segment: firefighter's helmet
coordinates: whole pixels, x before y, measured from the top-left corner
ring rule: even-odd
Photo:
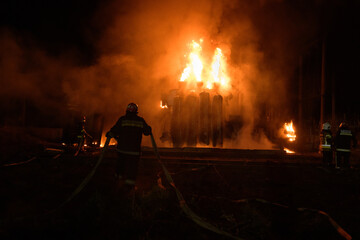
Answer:
[[[331,124],[327,122],[326,122],[323,124],[323,128],[321,129],[326,130],[330,130],[331,128]]]
[[[129,113],[138,113],[138,105],[134,103],[129,103],[126,109],[126,112]]]

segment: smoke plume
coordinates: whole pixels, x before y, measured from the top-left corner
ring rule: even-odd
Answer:
[[[78,64],[78,53],[67,51],[56,56],[50,56],[40,45],[23,46],[16,33],[3,29],[1,41],[2,50],[0,54],[1,66],[2,96],[21,97],[29,98],[50,111],[71,106],[86,114],[100,113],[105,116],[105,128],[109,129],[119,116],[124,114],[126,105],[130,102],[139,104],[139,114],[153,127],[155,137],[161,137],[160,103],[161,94],[178,87],[178,81],[186,63],[184,56],[188,51],[187,44],[194,40],[204,39],[204,49],[210,49],[206,54],[211,55],[216,47],[220,47],[227,58],[229,75],[231,79],[231,92],[238,104],[225,106],[226,111],[242,115],[245,126],[243,131],[234,133],[234,141],[227,145],[232,147],[261,148],[271,148],[271,144],[261,132],[254,138],[253,130],[261,115],[262,109],[287,108],[287,87],[297,63],[299,43],[295,41],[300,37],[306,41],[316,33],[316,26],[313,13],[309,12],[306,18],[298,12],[296,5],[279,1],[263,1],[210,0],[190,1],[157,0],[155,1],[129,0],[125,1],[107,1],[92,14],[92,25],[84,26],[85,30],[95,26],[102,29],[93,44],[96,50],[96,59],[89,64]],[[63,94],[66,102],[56,102]],[[245,147],[243,139],[248,139]]]

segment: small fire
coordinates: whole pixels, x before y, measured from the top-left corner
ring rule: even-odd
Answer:
[[[295,152],[287,148],[284,148],[284,151],[289,154],[291,154],[295,153]]]
[[[100,146],[102,149],[104,146],[107,138],[106,136],[106,132],[103,132],[101,137]],[[111,138],[109,145],[109,146],[113,146],[117,144],[117,142],[115,138]]]
[[[169,108],[168,107],[167,104],[163,104],[162,100],[161,102],[160,100],[160,108],[165,109]]]
[[[203,61],[201,54],[202,50],[201,44],[204,40],[200,39],[200,44],[193,40],[191,44],[189,44],[191,51],[189,55],[185,55],[189,61],[183,71],[179,81],[182,82],[186,82],[187,87],[190,89],[194,89],[198,86],[202,86],[207,89],[212,89],[216,86],[223,90],[229,89],[230,83],[229,85],[230,79],[227,74],[226,67],[226,58],[220,48],[216,48],[211,63],[209,62]]]
[[[285,136],[290,142],[294,142],[296,139],[295,129],[294,128],[292,120],[290,123],[285,123],[283,127],[283,132]]]

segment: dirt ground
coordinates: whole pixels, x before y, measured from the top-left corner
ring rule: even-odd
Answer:
[[[340,170],[323,166],[318,154],[284,157],[276,154],[270,155],[248,151],[242,156],[239,151],[229,158],[229,152],[223,151],[214,156],[212,152],[191,154],[185,156],[183,152],[170,155],[164,150],[162,154],[163,161],[193,215],[184,213],[184,202],[180,202],[173,187],[169,185],[163,172],[153,153],[146,148],[140,165],[136,191],[132,193],[125,192],[114,178],[115,151],[111,148],[89,182],[82,190],[69,200],[71,194],[91,171],[99,159],[99,151],[89,151],[74,157],[72,151],[57,152],[55,147],[51,148],[38,146],[31,151],[14,153],[2,159],[0,170],[0,214],[0,239],[186,239],[284,239],[360,239],[360,171],[355,160],[352,168]],[[212,230],[206,229],[200,225],[205,223]],[[213,231],[222,231],[221,235]],[[20,162],[24,164],[11,165]]]

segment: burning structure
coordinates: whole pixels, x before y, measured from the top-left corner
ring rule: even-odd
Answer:
[[[207,146],[220,147],[223,145],[224,131],[224,120],[229,114],[224,112],[224,105],[232,104],[230,100],[233,96],[230,79],[227,73],[226,61],[226,57],[220,48],[215,48],[213,56],[210,62],[205,60],[202,53],[202,38],[199,42],[193,41],[189,44],[190,52],[186,57],[187,62],[185,67],[178,82],[178,89],[173,89],[168,93],[163,95],[160,104],[164,121],[163,124],[163,132],[161,140],[171,142],[174,147],[189,146]]]
[[[77,56],[67,55],[62,58],[34,49],[24,49],[14,40],[19,37],[10,35],[4,43],[5,49],[11,49],[2,54],[1,59],[13,59],[13,61],[4,60],[4,79],[9,79],[3,91],[24,99],[41,99],[35,103],[41,106],[48,102],[50,92],[54,97],[53,106],[44,106],[45,112],[54,109],[54,119],[59,119],[57,109],[62,109],[68,104],[78,106],[80,114],[88,117],[87,129],[93,137],[96,133],[91,133],[93,114],[99,114],[105,118],[104,132],[123,111],[123,106],[130,102],[135,102],[139,104],[142,116],[149,120],[162,147],[200,146],[235,148],[268,148],[273,141],[269,136],[275,135],[289,116],[293,119],[297,112],[294,107],[289,108],[296,100],[296,96],[287,88],[296,89],[296,83],[292,77],[298,64],[297,55],[293,50],[293,43],[303,32],[296,28],[299,22],[286,20],[293,15],[290,6],[280,3],[249,4],[240,2],[228,5],[218,1],[201,1],[196,3],[184,1],[135,2],[129,1],[130,6],[119,2],[114,2],[95,17],[101,16],[102,35],[97,33],[99,39],[92,45],[95,51],[93,60],[76,62]],[[280,7],[277,11],[286,13],[283,18],[273,18],[265,13],[273,13],[273,6]],[[77,140],[77,131],[65,127],[68,135]],[[73,124],[65,114],[61,114],[68,125]],[[277,34],[267,31],[271,27],[276,26]],[[284,29],[296,29],[286,35]],[[29,110],[18,113],[25,117]],[[189,51],[183,48],[189,42]],[[281,23],[294,23],[290,27]],[[205,36],[204,41],[198,39]]]
[[[180,147],[184,146],[193,147],[197,146],[204,147],[222,147],[226,140],[232,141],[237,138],[240,130],[245,127],[244,112],[244,89],[239,89],[239,84],[232,84],[232,80],[229,74],[227,63],[227,57],[219,47],[213,47],[212,55],[204,53],[202,46],[203,40],[201,39],[197,42],[193,40],[189,45],[189,53],[185,55],[186,62],[183,70],[178,79],[178,88],[170,90],[169,92],[162,94],[160,102],[162,125],[162,132],[161,141],[170,143],[174,147]],[[265,137],[272,140],[275,145],[288,143],[293,147],[296,137],[292,122],[286,123],[282,127],[273,120],[274,113],[271,109],[267,109],[264,103],[263,110],[259,110],[259,120],[252,124],[249,137],[253,137],[257,134],[265,133]]]

